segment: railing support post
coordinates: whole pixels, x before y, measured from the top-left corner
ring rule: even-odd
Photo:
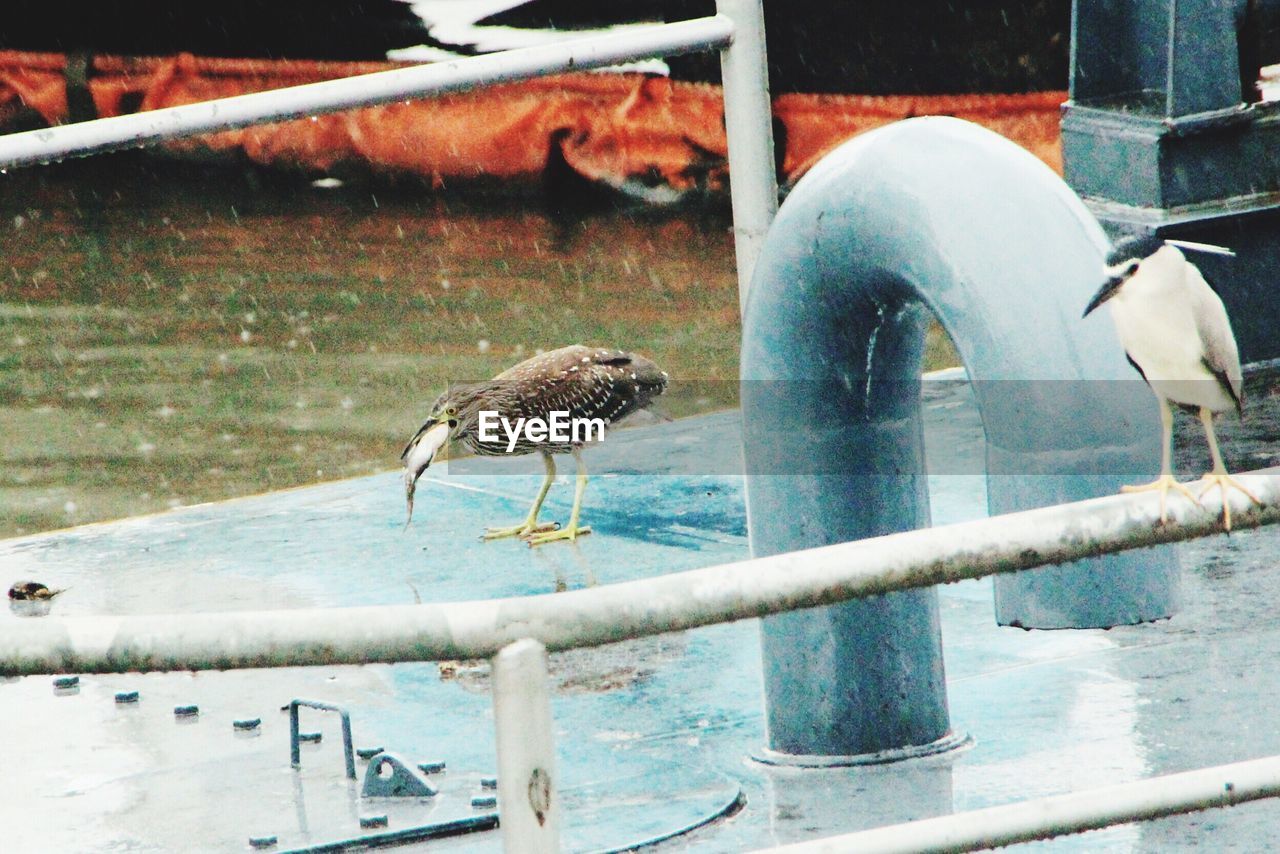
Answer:
[[[718,12],[732,21],[734,28],[733,40],[721,53],[724,111],[727,136],[740,310],[745,308],[748,291],[756,260],[776,211],[778,191],[775,170],[771,104],[768,79],[763,10],[760,0],[717,0]]]
[[[560,810],[546,648],[536,640],[522,639],[505,647],[492,658],[492,685],[496,732],[500,821],[504,850],[508,854],[552,854],[559,851]]]

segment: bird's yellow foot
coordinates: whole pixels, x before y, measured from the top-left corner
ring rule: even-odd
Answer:
[[[1200,493],[1202,499],[1214,486],[1219,488],[1222,500],[1222,515],[1225,531],[1231,531],[1231,518],[1229,504],[1226,499],[1226,491],[1228,487],[1234,488],[1244,494],[1255,504],[1261,506],[1263,502],[1251,491],[1224,471],[1220,472],[1210,472],[1204,475],[1200,482],[1204,485]]]
[[[577,537],[591,533],[591,527],[581,527],[571,526],[566,528],[545,533],[536,533],[523,537],[530,547],[546,544],[558,540],[564,540],[575,541]]]
[[[488,527],[482,536],[482,540],[490,540],[513,537],[524,538],[540,533],[556,531],[559,527],[559,523],[553,522],[547,522],[535,524],[526,523],[507,527]]]
[[[1169,489],[1177,490],[1197,505],[1201,503],[1198,497],[1187,487],[1178,481],[1170,474],[1164,474],[1149,484],[1127,485],[1121,487],[1121,493],[1136,493],[1148,491],[1158,491],[1160,495],[1160,523],[1167,523],[1166,500]]]

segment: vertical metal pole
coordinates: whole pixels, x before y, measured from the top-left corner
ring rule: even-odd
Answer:
[[[540,642],[524,638],[505,647],[492,659],[492,682],[498,764],[498,787],[503,845],[507,854],[559,852],[560,807],[558,802],[556,768],[546,649]]]
[[[300,767],[300,737],[299,704],[296,700],[290,703],[290,734],[291,766],[296,769]]]
[[[350,716],[347,711],[339,709],[341,720],[345,769],[347,777],[352,780],[357,780],[354,758],[353,740]]]
[[[777,210],[777,189],[762,0],[717,0],[718,11],[734,23],[734,34],[731,44],[721,52],[725,123],[727,136],[740,310],[744,310],[752,274],[766,234]]]

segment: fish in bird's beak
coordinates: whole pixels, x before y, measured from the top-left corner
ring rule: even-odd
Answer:
[[[447,421],[425,424],[406,447],[402,455],[402,460],[405,466],[404,479],[407,507],[406,530],[412,518],[415,488],[418,478],[429,466],[436,452],[449,441],[450,425]]]

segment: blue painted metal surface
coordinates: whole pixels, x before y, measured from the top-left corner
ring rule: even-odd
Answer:
[[[1133,380],[1110,323],[1081,323],[1079,312],[1098,282],[1106,239],[1095,221],[1059,179],[1026,152],[988,131],[954,119],[910,120],[866,134],[836,150],[799,183],[780,211],[759,263],[744,321],[742,368],[749,532],[753,554],[764,555],[929,525],[919,381],[925,320],[931,310],[950,333],[974,383],[986,436],[990,510],[997,513],[1106,494],[1157,465],[1155,402]],[[862,754],[934,742],[949,731],[935,593],[927,590],[765,619],[763,633],[770,748],[788,754]],[[1175,608],[1178,567],[1171,551],[1159,549],[996,579],[997,617],[1001,623],[1037,627],[1109,626],[1167,617]]]
[[[701,852],[735,852],[1279,752],[1280,730],[1265,723],[1280,697],[1280,634],[1273,630],[1280,528],[1185,543],[1187,608],[1171,621],[1107,631],[1027,632],[994,626],[990,580],[946,586],[939,595],[951,714],[958,728],[974,735],[973,747],[920,761],[865,767],[803,770],[751,762],[765,739],[757,620],[551,656],[557,745],[565,787],[565,851],[598,853],[681,831],[746,798],[737,817],[694,830],[675,844]],[[4,755],[25,773],[0,777],[0,816],[7,851],[163,851],[243,848],[248,837],[277,836],[279,850],[310,847],[359,835],[358,815],[387,813],[389,835],[474,817],[469,801],[496,766],[487,667],[482,661],[416,664],[84,676],[75,692],[55,692],[47,675],[0,680],[0,729],[13,734]],[[495,597],[626,580],[746,557],[741,477],[599,476],[586,506],[597,532],[574,545],[532,550],[514,542],[480,543],[479,527],[523,514],[542,477],[534,459],[527,476],[457,477],[438,468],[419,496],[426,523],[402,532],[403,495],[396,472],[0,543],[0,572],[69,588],[54,604],[55,615],[116,614],[405,603]],[[447,759],[436,798],[360,801],[359,787],[344,776],[338,739],[303,745],[304,767],[292,772],[286,761],[290,697],[317,697],[350,710],[357,745],[382,745],[416,761]],[[983,515],[982,432],[966,386],[925,382],[927,455],[948,474],[929,476],[932,519],[940,525]],[[1280,801],[1102,831],[1051,843],[1060,852],[1262,850],[1274,836]],[[689,454],[736,448],[741,424],[735,412],[632,431],[660,458],[673,431]],[[481,831],[406,850],[497,852],[497,832]],[[572,484],[560,483],[548,497],[548,518],[565,518]],[[145,702],[126,710],[113,704],[115,690],[140,689]],[[262,717],[258,736],[235,734],[232,718]],[[179,704],[199,704],[198,717],[179,723],[171,712]],[[0,608],[0,620],[30,620]],[[1227,453],[1240,446],[1224,431]]]

